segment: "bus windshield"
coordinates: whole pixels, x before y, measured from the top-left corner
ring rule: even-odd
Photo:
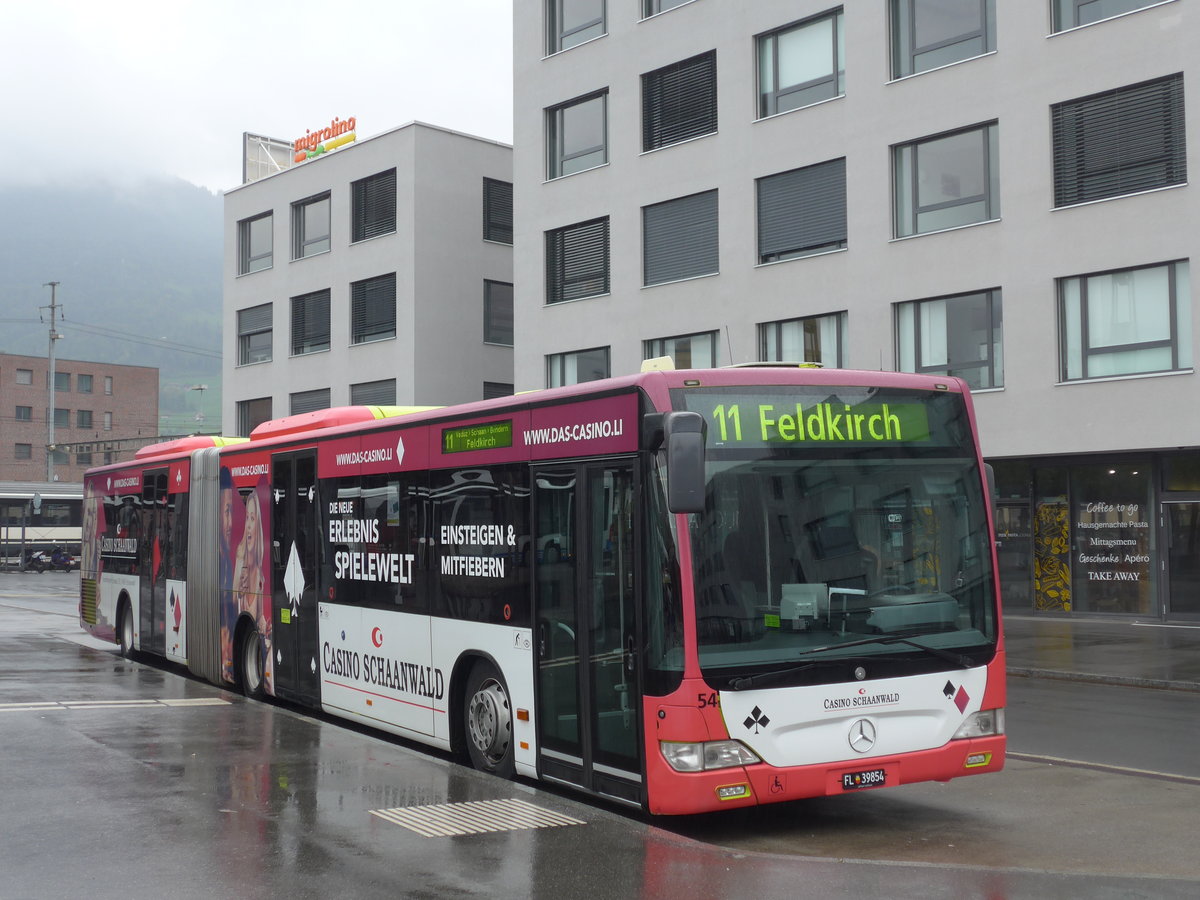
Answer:
[[[677,399],[709,420],[705,513],[690,516],[700,663],[710,683],[737,681],[783,669],[797,672],[798,681],[846,679],[846,659],[876,659],[872,672],[903,673],[987,662],[994,652],[997,630],[987,510],[964,398],[957,393],[809,387],[694,390]]]

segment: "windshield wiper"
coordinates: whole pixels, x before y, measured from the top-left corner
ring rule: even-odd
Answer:
[[[936,657],[952,663],[962,668],[969,668],[974,665],[974,661],[965,656],[936,647],[932,647],[909,638],[895,636],[891,637],[879,636],[844,643],[828,645],[804,651],[805,655],[871,644],[889,645],[898,643],[907,645],[926,652]]]
[[[730,679],[729,688],[735,691],[740,691],[767,681],[784,678],[815,667],[817,663],[808,664],[781,670],[772,670],[754,675],[738,677]]]
[[[909,638],[881,636],[857,640],[845,643],[828,645],[805,651],[805,655],[871,644],[904,644],[926,652],[938,658],[951,663],[961,668],[972,668],[975,662],[966,656],[939,648],[929,646]],[[804,665],[778,670],[763,672],[754,675],[732,678],[729,683],[729,690],[740,691],[778,679],[784,678],[815,667],[818,663],[809,663]]]

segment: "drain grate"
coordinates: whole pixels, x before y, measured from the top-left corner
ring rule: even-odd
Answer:
[[[587,824],[580,820],[515,799],[502,799],[426,806],[371,810],[371,814],[427,837],[451,836],[555,827]]]

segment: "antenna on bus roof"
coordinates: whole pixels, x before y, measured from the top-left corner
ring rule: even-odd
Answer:
[[[727,344],[727,351],[729,355],[729,362],[731,365],[736,362],[733,356],[732,346],[728,326],[727,324],[723,326]]]
[[[675,370],[674,359],[669,356],[662,356],[643,360],[640,370],[643,373],[655,371],[671,371]]]

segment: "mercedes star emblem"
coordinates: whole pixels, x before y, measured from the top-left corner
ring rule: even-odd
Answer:
[[[869,720],[861,719],[852,724],[848,737],[851,748],[858,753],[865,753],[872,749],[876,741],[876,728]]]

